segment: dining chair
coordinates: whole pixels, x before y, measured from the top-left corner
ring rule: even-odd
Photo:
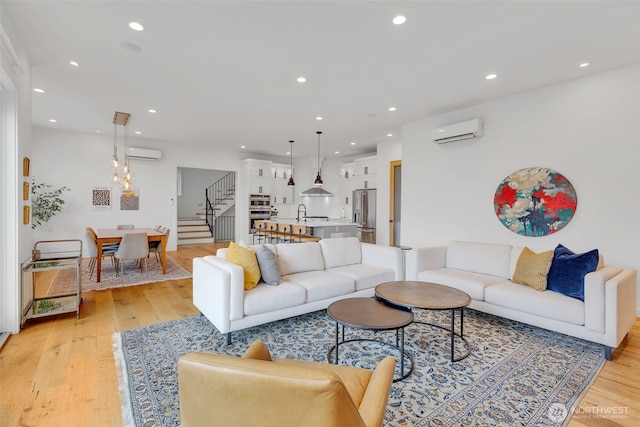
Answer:
[[[117,225],[117,229],[120,230],[131,229],[135,229],[135,225],[131,224],[119,224],[121,225]]]
[[[128,233],[124,234],[118,249],[114,254],[116,271],[116,275],[119,275],[120,265],[120,260],[133,259],[137,259],[142,273],[144,267],[146,267],[146,259],[149,253],[148,238],[146,232],[140,233]],[[122,269],[124,275],[124,266],[123,264]]]
[[[97,238],[92,228],[86,228],[87,242],[87,246],[90,259],[89,264],[89,277],[91,278],[96,267],[98,254],[97,247]],[[109,246],[103,245],[102,258],[108,257],[111,258],[112,263],[115,267],[114,255],[117,250],[117,246]]]
[[[97,249],[97,235],[94,229],[90,227],[86,227],[86,231],[89,235],[93,241]],[[118,249],[119,243],[104,243],[102,246],[104,253],[104,251],[113,249],[114,251]]]
[[[149,247],[149,254],[153,253],[155,254],[155,258],[157,262],[161,262],[160,257],[162,249],[161,246],[161,241],[150,241],[149,243],[148,241]],[[164,230],[165,237],[166,241],[168,241],[170,232],[170,230],[171,229],[162,227]]]

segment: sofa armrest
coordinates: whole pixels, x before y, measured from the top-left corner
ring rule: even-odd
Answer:
[[[393,357],[387,356],[376,367],[371,377],[362,399],[359,409],[359,413],[367,427],[377,427],[382,426],[387,405],[390,389],[393,379],[396,361]]]
[[[244,272],[241,267],[225,260],[214,256],[193,259],[193,303],[216,327],[222,333],[230,332],[230,321],[243,318]]]
[[[446,256],[447,246],[437,246],[435,247],[429,247],[413,249],[406,252],[406,280],[417,280],[418,273],[421,271],[434,269],[445,268],[446,264]]]
[[[404,276],[403,259],[402,250],[397,247],[380,245],[367,243],[361,243],[362,264],[367,265],[390,268],[395,271],[395,280],[403,280]]]
[[[602,333],[606,332],[605,317],[605,288],[606,282],[621,272],[622,268],[607,266],[585,275],[584,280],[584,296],[585,318],[585,327],[589,330]]]
[[[613,347],[617,347],[627,334],[636,321],[636,299],[637,287],[636,271],[632,269],[625,269],[618,274],[608,280],[605,285],[605,291],[606,305],[605,309],[606,335],[604,344]]]

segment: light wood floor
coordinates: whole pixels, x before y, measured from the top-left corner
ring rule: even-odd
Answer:
[[[72,314],[28,321],[21,333],[11,337],[0,353],[0,426],[122,426],[121,404],[112,348],[112,335],[117,331],[199,314],[192,304],[192,291],[191,278],[130,287],[84,293],[80,320]],[[621,349],[615,352],[581,402],[581,410],[573,416],[570,426],[640,426],[640,321],[637,321]],[[167,255],[191,272],[191,258],[215,253],[216,245],[181,245],[177,251]],[[602,411],[617,412],[618,418],[602,415]]]

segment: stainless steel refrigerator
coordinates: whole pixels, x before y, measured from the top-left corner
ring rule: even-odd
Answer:
[[[353,192],[353,222],[357,224],[357,231],[358,237],[362,242],[371,243],[376,243],[376,189],[358,189]]]

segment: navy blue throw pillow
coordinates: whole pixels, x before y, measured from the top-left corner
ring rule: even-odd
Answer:
[[[577,254],[560,244],[554,249],[554,256],[547,279],[547,289],[584,301],[584,276],[588,273],[595,271],[597,267],[599,259],[599,253],[597,249],[592,250],[581,254]]]

